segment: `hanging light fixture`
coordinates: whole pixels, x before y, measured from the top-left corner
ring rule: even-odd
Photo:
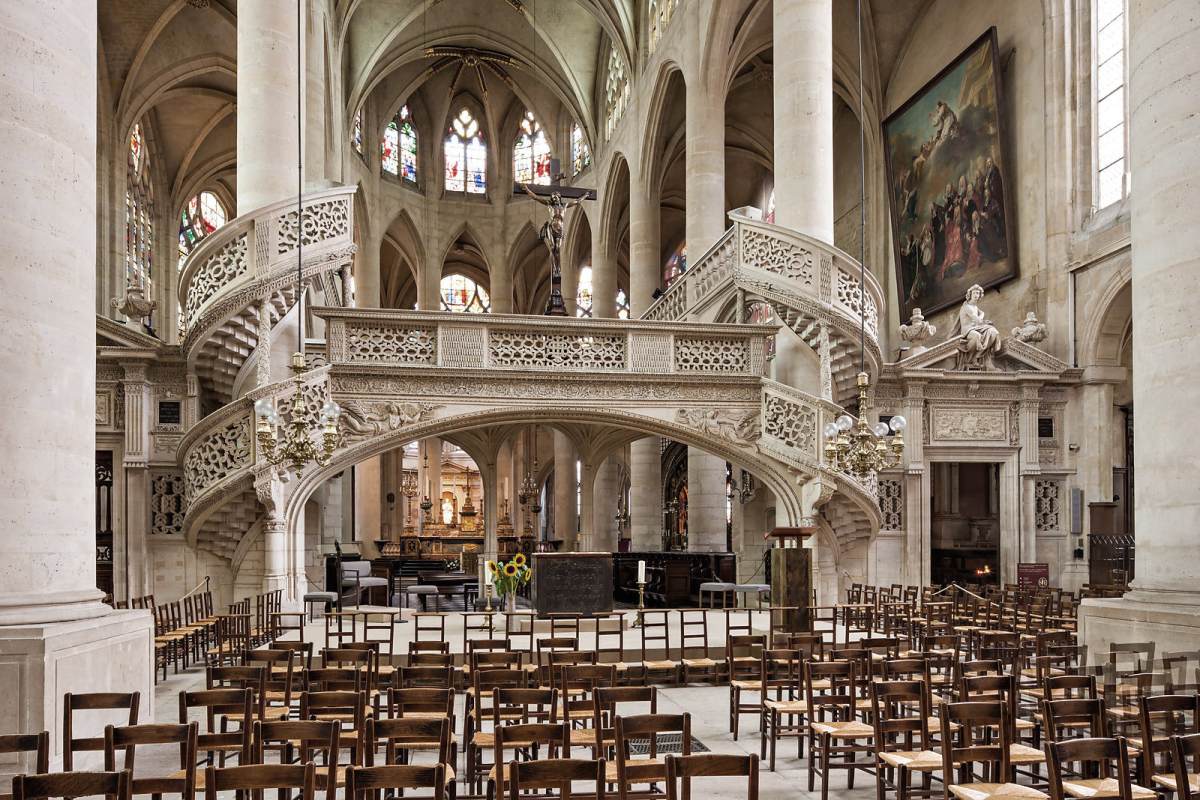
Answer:
[[[300,479],[304,467],[310,462],[325,467],[330,461],[339,441],[338,427],[341,411],[340,406],[330,398],[324,402],[319,413],[321,448],[314,443],[314,432],[309,428],[303,394],[303,384],[300,376],[307,368],[305,359],[303,257],[304,226],[303,203],[302,86],[301,40],[303,29],[302,0],[297,0],[297,176],[297,256],[296,307],[298,322],[298,350],[293,354],[292,365],[296,386],[288,414],[289,419],[285,424],[271,398],[263,398],[255,402],[256,436],[260,452],[267,461],[276,466],[287,464]]]
[[[824,455],[827,466],[860,479],[869,479],[881,471],[899,465],[904,453],[903,431],[906,426],[905,418],[897,414],[887,423],[880,422],[870,425],[867,421],[870,409],[869,392],[869,377],[865,367],[865,310],[866,306],[865,245],[866,216],[865,205],[865,102],[863,85],[862,24],[862,0],[857,0],[857,21],[859,82],[860,160],[860,370],[857,375],[858,403],[857,421],[844,413],[824,427]]]
[[[428,522],[429,517],[429,513],[433,506],[429,491],[429,487],[433,484],[429,472],[429,463],[428,454],[429,446],[427,441],[424,446],[423,465],[423,470],[425,475],[426,485],[426,492],[419,506]]]
[[[531,470],[528,464],[528,459],[532,449],[531,440],[528,429],[525,434],[525,446],[526,468],[525,474],[518,492],[518,501],[523,507],[537,496],[537,487],[535,479],[536,466]],[[536,452],[533,457],[536,464]]]

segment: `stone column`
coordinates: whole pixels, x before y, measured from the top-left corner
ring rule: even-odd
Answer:
[[[618,512],[619,474],[615,457],[608,457],[597,472],[594,491],[591,524],[593,534],[592,546],[595,551],[616,551],[619,533],[616,518]]]
[[[149,573],[150,561],[147,544],[150,521],[150,483],[148,466],[151,444],[150,430],[153,424],[152,393],[147,377],[147,367],[144,363],[124,364],[125,417],[124,424],[125,429],[123,462],[126,500],[123,537],[116,544],[123,557],[114,563],[121,576],[114,575],[114,591],[118,583],[126,583],[124,599],[151,594],[152,579]]]
[[[598,220],[591,228],[591,261],[593,280],[593,318],[611,318],[616,316],[616,295],[618,286],[615,260],[609,250],[602,226]]]
[[[656,551],[662,548],[663,511],[660,437],[652,436],[632,442],[631,447],[630,533],[632,550],[637,552]]]
[[[6,243],[0,256],[0,318],[6,322],[0,369],[6,377],[0,395],[6,419],[2,435],[5,457],[0,467],[0,637],[6,698],[0,705],[5,732],[50,731],[52,770],[61,768],[61,699],[64,692],[142,692],[142,719],[153,719],[153,624],[148,611],[114,611],[102,603],[95,572],[95,400],[97,7],[95,0],[50,0],[40,4],[0,3],[0,100],[7,111],[0,120],[0,235]],[[0,786],[15,772],[33,771],[28,758],[0,765]],[[104,722],[90,717],[75,736],[100,736]],[[77,760],[78,769],[98,768],[95,754]]]
[[[726,479],[726,463],[724,459],[689,446],[688,456],[688,550],[702,552],[726,552],[726,516],[727,512]]]
[[[572,551],[576,542],[577,520],[577,486],[575,469],[577,455],[569,436],[557,430],[553,434],[554,458],[554,537],[563,541],[561,551]]]
[[[564,303],[568,316],[574,317],[576,313],[577,303],[578,279],[579,274],[578,265],[572,261],[564,261],[561,265],[561,289]],[[563,253],[560,257],[567,255]],[[576,213],[582,213],[577,210]]]
[[[774,70],[774,166],[776,223],[832,244],[834,231],[833,184],[833,46],[832,0],[773,0]]]
[[[238,215],[244,215],[260,207],[295,195],[297,188],[297,163],[300,132],[297,128],[298,35],[297,4],[292,0],[259,0],[239,9],[237,17],[237,127]]]
[[[477,567],[480,581],[482,586],[486,561],[496,559],[498,555],[498,545],[499,497],[497,464],[493,461],[480,465],[485,539],[483,550]]]
[[[594,528],[592,524],[594,519],[596,481],[598,469],[591,461],[583,461],[580,468],[578,525],[579,529],[576,550],[583,552],[591,552],[594,548]]]
[[[268,385],[271,381],[271,305],[266,299],[257,304],[257,341],[254,356],[256,360],[256,387],[262,387]]]
[[[1138,0],[1129,5],[1129,77],[1132,271],[1134,428],[1136,562],[1133,590],[1120,601],[1085,601],[1084,634],[1094,659],[1102,659],[1109,642],[1155,639],[1160,651],[1194,649],[1200,645],[1195,535],[1200,526],[1200,456],[1188,431],[1187,399],[1200,396],[1200,339],[1195,330],[1195,299],[1200,292],[1200,233],[1190,199],[1200,167],[1200,117],[1195,112],[1195,98],[1200,91],[1200,72],[1196,71],[1195,54],[1200,46],[1200,18],[1191,4],[1158,0]]]

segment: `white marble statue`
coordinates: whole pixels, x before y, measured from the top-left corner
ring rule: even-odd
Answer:
[[[1026,343],[1035,344],[1047,339],[1047,327],[1037,319],[1035,312],[1029,311],[1020,326],[1012,329],[1011,334],[1013,338]]]
[[[905,357],[918,354],[928,349],[922,343],[936,334],[936,326],[925,320],[921,308],[914,308],[909,323],[899,325],[901,339],[910,344]]]
[[[984,293],[983,288],[976,283],[967,290],[966,297],[950,334],[951,339],[958,338],[958,351],[956,368],[962,370],[995,370],[994,357],[1002,351],[1003,343],[997,327],[989,320],[978,304]]]

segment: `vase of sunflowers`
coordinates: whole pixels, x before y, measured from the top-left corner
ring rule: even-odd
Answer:
[[[529,582],[532,571],[525,554],[518,553],[507,561],[491,564],[492,583],[498,597],[503,598],[505,611],[510,613],[516,611],[516,597],[518,590]]]

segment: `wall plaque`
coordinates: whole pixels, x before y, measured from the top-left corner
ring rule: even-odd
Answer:
[[[610,553],[535,553],[532,557],[532,596],[534,607],[539,614],[567,612],[585,614],[607,613],[613,610],[613,576],[612,557]]]
[[[933,436],[934,440],[959,441],[1006,441],[1008,430],[1005,409],[939,409],[933,411]]]

